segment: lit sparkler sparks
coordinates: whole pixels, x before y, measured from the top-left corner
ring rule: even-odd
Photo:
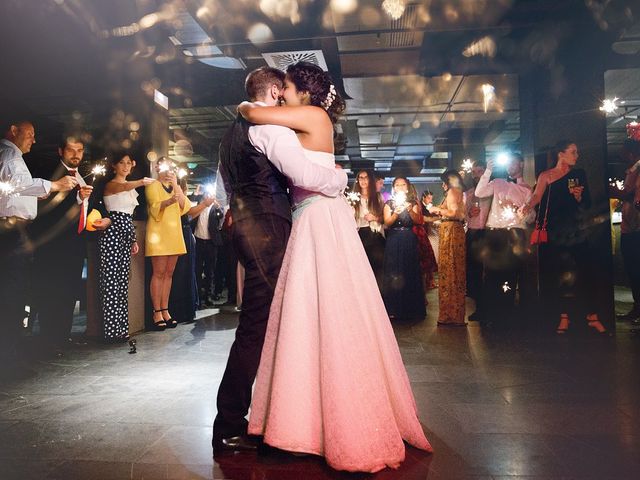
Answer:
[[[624,188],[624,180],[621,180],[613,178],[609,178],[609,185],[619,190],[623,190]]]
[[[398,192],[394,193],[393,198],[397,206],[404,206],[407,202],[407,193],[405,192]]]
[[[92,183],[96,181],[96,177],[105,175],[107,170],[105,165],[100,163],[96,163],[92,168],[90,172],[86,175],[81,178],[85,179],[90,176],[92,176]]]
[[[508,206],[503,206],[502,214],[501,215],[503,220],[508,221],[506,222],[511,222],[515,220],[517,215],[517,208],[511,205],[506,205]]]
[[[507,281],[502,286],[503,293],[506,293],[512,289]]]
[[[205,194],[210,197],[211,197],[215,196],[216,192],[216,190],[215,185],[211,184],[208,184],[204,185]]]
[[[599,110],[605,112],[606,114],[610,114],[614,113],[617,109],[618,107],[617,101],[620,100],[616,97],[612,98],[614,99],[607,99],[603,100],[602,104],[599,108]]]
[[[162,160],[159,165],[158,170],[160,172],[166,172],[175,171],[176,167],[175,163],[171,161],[167,160]]]
[[[471,159],[467,158],[462,162],[461,169],[466,173],[471,173],[473,166],[473,162]]]
[[[11,180],[6,182],[0,182],[0,197],[10,197],[19,195],[17,190],[18,188],[17,182]]]
[[[181,179],[188,175],[188,171],[187,170],[183,168],[179,168],[177,171],[177,176],[180,180]]]
[[[348,191],[350,192],[345,192],[345,195],[347,200],[352,206],[360,202],[360,197],[361,197],[360,193],[353,191]]]

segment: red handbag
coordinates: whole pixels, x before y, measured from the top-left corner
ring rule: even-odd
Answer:
[[[536,219],[536,225],[531,235],[530,242],[531,245],[538,245],[543,244],[548,242],[547,222],[549,209],[551,184],[549,184],[549,192],[547,197],[547,201],[544,215],[544,219],[541,226],[539,216],[540,212],[539,210]]]

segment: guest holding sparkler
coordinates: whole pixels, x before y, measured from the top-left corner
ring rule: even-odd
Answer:
[[[466,248],[466,295],[476,301],[476,311],[468,317],[470,321],[482,321],[483,316],[481,295],[483,290],[484,272],[484,267],[481,253],[484,246],[485,227],[491,204],[491,197],[480,198],[476,193],[476,187],[486,168],[484,161],[473,161],[467,158],[462,165],[462,172],[464,180],[468,180],[467,174],[469,174],[471,182],[464,194],[467,222],[467,228],[465,240]]]
[[[353,206],[355,211],[355,216],[359,235],[377,281],[379,286],[382,287],[382,279],[384,258],[385,242],[383,227],[383,204],[381,196],[376,190],[376,184],[374,176],[369,172],[365,170],[361,170],[357,174],[353,190],[358,196],[358,201],[354,202]]]
[[[421,201],[418,205],[421,212],[420,218],[420,222],[413,226],[413,231],[418,240],[418,249],[421,269],[423,276],[423,285],[425,289],[425,304],[427,304],[426,293],[435,287],[435,273],[438,269],[435,253],[431,240],[429,237],[430,233],[433,229],[433,219],[438,217],[429,215],[424,205],[425,194],[431,194],[431,199],[428,203],[432,201],[432,194],[427,189],[422,196]],[[417,199],[417,192],[415,192],[415,187],[411,185],[412,191]]]
[[[183,192],[178,182],[175,165],[169,159],[161,159],[157,164],[158,179],[146,188],[146,194],[149,216],[146,233],[145,248],[146,256],[151,257],[152,267],[152,275],[150,289],[153,311],[153,330],[160,330],[177,327],[177,322],[170,316],[168,306],[173,274],[179,255],[186,254],[186,248],[181,228],[181,216],[187,213],[192,205]]]
[[[180,322],[190,322],[194,321],[199,300],[198,291],[198,284],[196,276],[196,240],[191,225],[192,219],[200,216],[214,203],[215,199],[212,195],[204,195],[199,203],[193,205],[186,214],[181,217],[182,233],[186,249],[186,254],[179,257],[175,268],[169,302],[169,312],[172,318],[176,318]],[[187,182],[187,173],[185,169],[178,169],[179,186],[186,193],[188,189]]]
[[[77,299],[84,303],[85,298],[81,298],[82,286],[82,272],[86,255],[86,236],[84,235],[89,207],[96,203],[96,197],[93,193],[93,188],[79,172],[85,149],[84,143],[79,136],[66,136],[59,146],[58,151],[60,159],[44,174],[48,178],[55,180],[68,176],[74,179],[78,185],[78,190],[70,192],[58,192],[41,201],[38,206],[38,217],[32,227],[33,236],[36,246],[34,272],[35,311],[37,311],[41,334],[56,355],[60,357],[70,341],[74,311]],[[111,222],[107,219],[101,219],[95,223],[96,229],[105,230]],[[96,167],[105,168],[97,163]]]
[[[383,299],[390,318],[401,320],[423,320],[426,315],[424,296],[424,290],[418,254],[418,240],[412,229],[413,225],[421,223],[421,211],[414,196],[410,194],[410,181],[404,177],[396,177],[392,184],[393,194],[391,199],[384,206],[384,223],[387,228],[387,239],[384,258]]]
[[[523,180],[523,157],[517,154],[509,155],[507,167],[508,179],[497,178],[490,179],[495,165],[491,159],[476,186],[474,196],[480,199],[493,197],[486,225],[483,246],[481,254],[484,261],[484,274],[483,289],[477,300],[477,310],[484,314],[479,319],[482,326],[499,325],[520,317],[514,314],[516,292],[521,285],[523,264],[528,251],[526,240],[526,225],[534,221],[536,213],[532,212],[525,216],[522,212],[524,206],[531,198],[533,189]]]
[[[109,168],[108,181],[105,186],[103,201],[112,225],[99,238],[100,263],[100,289],[102,300],[104,324],[103,337],[106,342],[119,342],[129,339],[128,300],[129,273],[131,264],[131,256],[137,254],[139,250],[133,222],[133,213],[138,203],[136,189],[151,184],[154,180],[147,177],[134,181],[126,181],[136,163],[127,153],[118,153],[109,158]]]
[[[465,326],[466,262],[465,231],[464,233],[465,207],[463,197],[463,182],[459,173],[454,170],[448,170],[441,175],[445,197],[440,207],[431,207],[428,211],[441,217],[439,232],[440,243],[439,248],[439,313],[438,326]]]
[[[585,315],[590,330],[604,335],[607,331],[599,319],[595,304],[597,293],[594,288],[592,279],[599,276],[596,259],[589,256],[588,240],[588,210],[591,204],[589,189],[584,170],[574,168],[578,159],[578,148],[574,141],[563,140],[557,143],[551,153],[551,158],[556,161],[556,166],[541,173],[532,198],[524,208],[523,212],[528,213],[532,207],[539,205],[537,225],[545,226],[548,233],[548,242],[539,245],[539,261],[541,292],[545,302],[559,319],[555,333],[564,334],[569,330],[569,312]]]
[[[10,373],[18,359],[18,342],[25,313],[32,254],[32,246],[27,234],[27,225],[37,216],[37,197],[46,196],[52,192],[72,190],[77,184],[77,179],[68,176],[52,181],[32,177],[22,155],[28,153],[35,142],[35,130],[33,124],[25,119],[5,123],[2,129],[4,138],[0,140],[0,182],[5,186],[4,193],[0,198],[0,310],[2,319],[0,341],[0,367],[7,367]]]
[[[423,192],[421,199],[421,206],[424,224],[427,235],[433,251],[436,264],[434,273],[436,271],[439,260],[439,233],[440,217],[429,212],[429,209],[433,207],[433,192],[427,190]],[[435,281],[430,287],[435,287]]]

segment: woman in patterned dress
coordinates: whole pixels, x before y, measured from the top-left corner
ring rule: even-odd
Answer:
[[[461,176],[454,170],[448,170],[441,176],[445,197],[440,207],[431,207],[428,212],[441,216],[441,223],[439,229],[439,318],[437,322],[439,326],[465,326],[466,256],[464,224],[465,214],[462,186],[463,184]]]
[[[134,209],[138,205],[136,189],[150,184],[154,180],[146,177],[135,181],[126,180],[136,163],[126,153],[112,157],[109,161],[113,177],[104,187],[104,204],[112,223],[109,228],[102,232],[99,239],[100,265],[99,272],[104,324],[103,333],[105,341],[112,342],[125,341],[129,338],[128,327],[128,290],[131,255],[136,255],[139,249],[136,239],[132,216]]]

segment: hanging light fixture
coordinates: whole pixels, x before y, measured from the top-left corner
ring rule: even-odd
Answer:
[[[495,88],[490,84],[482,84],[481,88],[483,95],[483,104],[484,112],[487,113],[488,109],[495,99]]]
[[[405,0],[384,0],[382,3],[382,7],[385,12],[394,20],[398,20],[403,14],[405,9]]]

